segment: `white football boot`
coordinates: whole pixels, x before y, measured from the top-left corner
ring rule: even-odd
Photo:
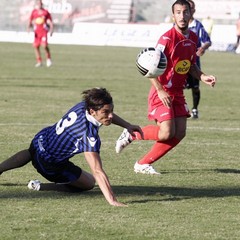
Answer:
[[[160,175],[160,173],[156,172],[156,170],[151,166],[153,165],[147,164],[139,164],[137,161],[134,166],[134,171],[137,173],[147,174],[154,175]]]
[[[46,62],[46,66],[48,67],[52,66],[52,62],[51,59],[47,59]]]
[[[30,190],[39,191],[41,186],[41,182],[38,180],[30,180],[29,184],[28,182],[28,187]]]
[[[116,142],[116,146],[115,147],[116,153],[119,153],[127,146],[132,142],[132,138],[131,134],[126,130],[128,129],[124,129],[122,133]]]
[[[37,68],[42,66],[42,63],[41,62],[37,62],[35,65],[36,69]]]

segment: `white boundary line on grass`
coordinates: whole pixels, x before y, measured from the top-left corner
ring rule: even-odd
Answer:
[[[219,127],[187,127],[187,129],[191,129],[202,130],[212,130],[216,131],[214,130],[231,131],[240,131],[240,128],[238,127],[227,127],[223,128]]]
[[[225,128],[219,127],[203,127],[193,126],[189,126],[191,127],[187,127],[187,129],[206,130],[211,130],[216,131],[214,130],[225,131],[240,131],[240,128],[238,127],[223,127]],[[17,122],[19,123],[0,123],[0,126],[49,126],[52,124],[50,123],[23,123]]]

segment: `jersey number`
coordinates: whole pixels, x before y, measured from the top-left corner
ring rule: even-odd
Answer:
[[[70,112],[72,113],[69,113],[67,118],[65,119],[60,119],[56,125],[56,134],[59,135],[65,130],[65,128],[69,127],[69,126],[73,125],[77,118],[77,114],[74,112]]]

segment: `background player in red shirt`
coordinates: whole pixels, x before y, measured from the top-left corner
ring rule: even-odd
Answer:
[[[35,53],[37,62],[35,66],[38,67],[42,66],[42,60],[40,50],[40,46],[43,46],[45,50],[46,58],[46,66],[49,67],[52,65],[51,56],[48,44],[48,33],[49,31],[51,37],[53,33],[53,25],[52,18],[50,14],[47,10],[43,8],[43,5],[42,0],[36,0],[36,6],[34,10],[32,12],[29,21],[28,27],[28,31],[29,33],[31,27],[33,27],[34,33],[34,39],[33,46],[35,49]]]
[[[191,117],[185,99],[183,90],[185,86],[188,72],[203,82],[213,87],[217,78],[211,75],[206,75],[200,70],[196,64],[196,53],[198,40],[197,35],[188,29],[189,20],[191,19],[190,4],[185,0],[177,0],[172,6],[173,17],[175,24],[171,29],[161,36],[157,44],[157,48],[161,49],[166,55],[168,62],[167,68],[163,75],[156,78],[151,78],[150,81],[152,85],[148,97],[148,118],[155,121],[157,125],[149,125],[142,128],[144,135],[144,139],[137,133],[133,136],[125,129],[116,143],[116,152],[120,154],[121,150],[134,140],[155,140],[156,141],[150,151],[138,161],[134,164],[134,171],[146,174],[160,174],[150,165],[164,156],[167,152],[173,148],[185,137],[187,117]]]

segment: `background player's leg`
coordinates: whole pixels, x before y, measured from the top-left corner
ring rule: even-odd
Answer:
[[[42,64],[42,60],[40,51],[40,47],[38,46],[34,48],[35,50],[35,54],[37,62],[38,63],[34,66],[36,67],[40,67]]]

